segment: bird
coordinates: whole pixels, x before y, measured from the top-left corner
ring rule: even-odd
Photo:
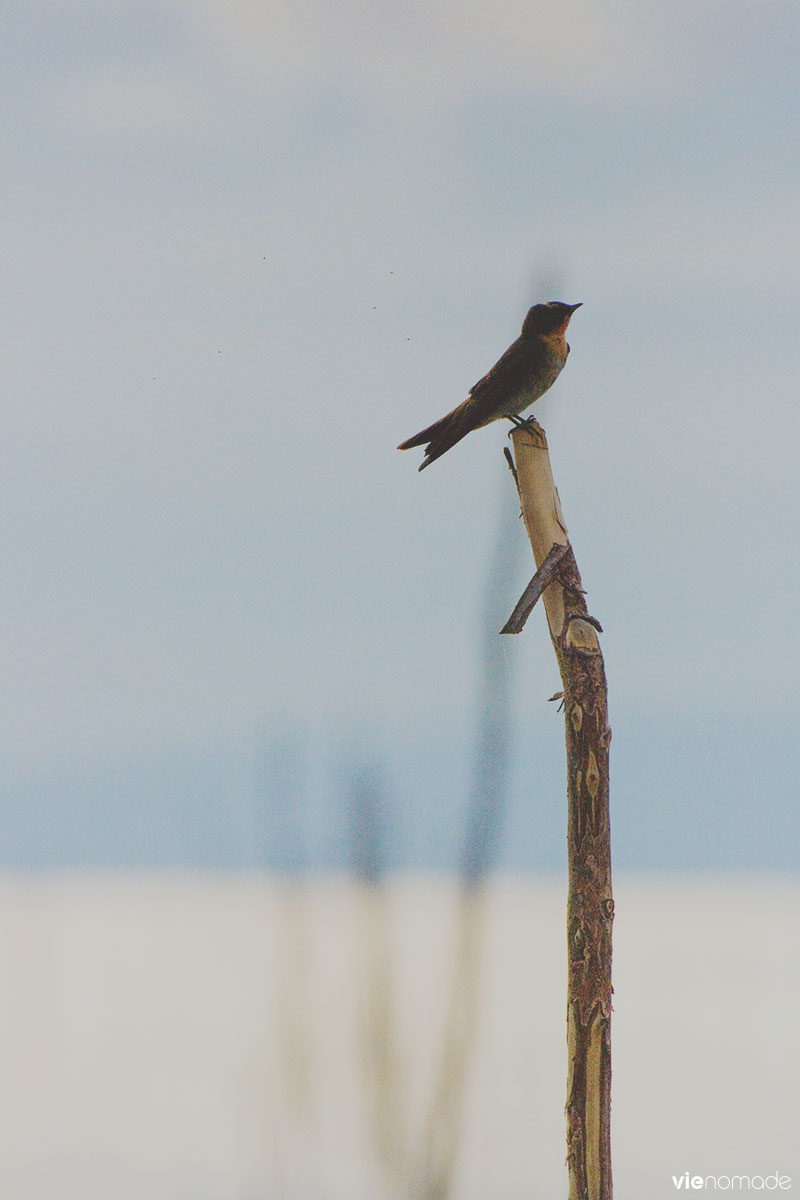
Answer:
[[[527,424],[519,416],[550,388],[564,367],[569,351],[565,333],[573,313],[583,302],[570,305],[557,300],[533,305],[526,315],[520,335],[495,364],[473,387],[464,401],[443,417],[398,446],[400,451],[425,445],[425,456],[419,470],[423,470],[473,430],[484,426],[497,419],[507,418],[515,425]]]

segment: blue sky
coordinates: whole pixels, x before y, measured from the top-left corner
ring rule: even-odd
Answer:
[[[506,432],[498,424],[469,438],[423,476],[395,444],[455,405],[516,336],[528,305],[539,298],[584,301],[572,324],[570,365],[537,412],[549,435],[554,470],[591,609],[604,625],[623,845],[628,828],[632,863],[649,836],[641,812],[654,794],[668,844],[692,812],[705,846],[717,844],[720,797],[731,797],[739,866],[756,827],[771,830],[759,865],[788,864],[796,801],[797,390],[798,175],[798,7],[788,2],[493,4],[98,2],[10,5],[4,18],[2,244],[4,271],[3,465],[3,739],[10,803],[23,807],[31,793],[62,814],[74,792],[117,795],[97,780],[123,776],[156,808],[173,760],[231,762],[244,781],[271,729],[309,729],[327,762],[366,740],[403,792],[403,773],[441,746],[441,783],[424,807],[454,807],[457,782],[445,767],[471,739],[485,573],[499,519],[516,501],[500,454]],[[561,744],[545,700],[559,685],[541,616],[501,649],[515,669],[519,764],[554,743],[546,772],[558,779]],[[510,578],[497,581],[498,604],[510,611],[532,570],[521,554]]]

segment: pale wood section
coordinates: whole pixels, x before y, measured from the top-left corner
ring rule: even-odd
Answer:
[[[541,565],[554,544],[569,545],[569,538],[552,472],[546,436],[540,426],[532,430],[518,429],[512,433],[518,489],[522,506],[522,512],[537,568]],[[563,628],[565,611],[562,587],[557,584],[546,587],[542,596],[552,637],[557,637]]]

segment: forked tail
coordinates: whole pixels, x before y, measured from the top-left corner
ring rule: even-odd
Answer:
[[[426,446],[425,457],[418,470],[422,470],[438,458],[469,433],[474,426],[463,403],[445,416],[417,434],[401,443],[397,448],[403,450],[410,449],[422,445]]]

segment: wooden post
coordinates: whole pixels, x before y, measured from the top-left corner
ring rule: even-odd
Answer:
[[[551,469],[546,438],[540,426],[513,430],[515,474],[523,515],[538,571],[533,581],[504,632],[517,632],[531,608],[540,590],[563,683],[567,759],[568,839],[569,883],[567,909],[568,967],[567,1025],[568,1071],[566,1111],[569,1200],[613,1200],[610,1140],[611,1054],[610,1030],[613,900],[612,896],[609,809],[609,748],[611,732],[607,722],[607,691],[603,659],[597,635],[599,624],[589,616]]]

